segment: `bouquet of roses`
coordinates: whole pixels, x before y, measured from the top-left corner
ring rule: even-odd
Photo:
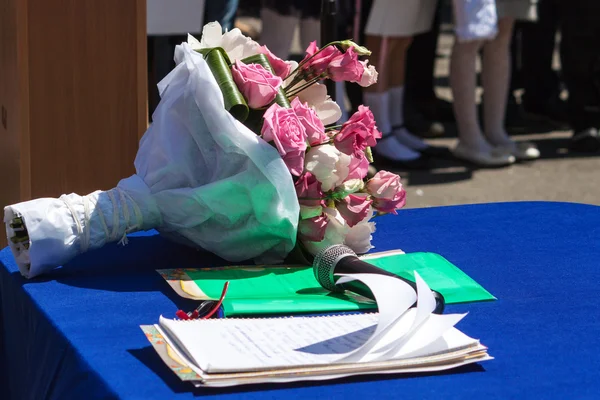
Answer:
[[[136,174],[123,180],[112,190],[95,192],[86,196],[64,195],[57,199],[43,198],[5,207],[5,222],[10,246],[23,276],[33,277],[68,261],[76,255],[114,241],[127,242],[127,234],[139,230],[156,229],[168,238],[210,251],[229,261],[281,262],[292,253],[309,256],[332,244],[346,244],[359,254],[370,250],[375,215],[395,212],[405,203],[405,192],[397,175],[382,170],[367,181],[372,148],[381,136],[371,112],[363,106],[343,124],[336,125],[341,116],[340,108],[328,95],[323,80],[348,81],[367,86],[377,81],[376,69],[358,58],[371,52],[349,40],[330,43],[319,49],[313,41],[300,63],[280,59],[236,29],[222,34],[220,24],[212,23],[204,27],[201,42],[190,36],[175,52],[176,68],[158,84],[162,99],[153,116],[154,121],[142,138],[135,162]]]

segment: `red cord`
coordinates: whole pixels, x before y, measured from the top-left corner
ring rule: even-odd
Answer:
[[[188,314],[181,310],[179,310],[176,312],[176,316],[183,320],[188,320],[190,319],[188,315]]]
[[[207,319],[214,315],[220,307],[226,295],[229,285],[229,281],[226,281],[224,285],[222,293],[220,299],[210,312],[201,318],[203,319]]]

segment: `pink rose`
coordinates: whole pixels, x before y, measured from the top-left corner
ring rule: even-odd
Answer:
[[[312,41],[306,51],[306,55],[300,64],[302,65],[301,70],[306,71],[310,77],[312,77],[320,75],[326,71],[331,61],[336,57],[343,54],[342,52],[334,46],[328,46],[319,52],[316,41]],[[312,59],[311,57],[316,54]]]
[[[377,172],[373,178],[368,181],[366,186],[368,192],[373,198],[373,207],[381,212],[396,214],[396,209],[402,208],[405,204],[406,200],[406,193],[402,185],[400,177],[396,174],[383,170]]]
[[[321,205],[322,200],[308,200],[303,198],[316,199],[320,199],[325,198],[321,188],[321,184],[313,174],[309,172],[306,172],[299,178],[295,184],[296,193],[299,200],[300,205],[311,207],[315,207]]]
[[[368,146],[376,146],[376,140],[382,137],[382,133],[377,130],[374,117],[369,108],[361,105],[348,121],[342,125],[340,132],[334,138],[334,143],[337,149],[343,153],[350,155],[354,154],[357,158]]]
[[[324,214],[309,219],[305,219],[300,221],[298,227],[298,232],[301,239],[303,239],[315,242],[319,242],[323,240],[325,236],[326,230],[328,223],[328,217]]]
[[[322,143],[329,140],[329,139],[325,132],[325,128],[322,122],[319,118],[314,110],[301,102],[297,96],[291,103],[292,108],[293,108],[306,130],[308,141],[311,146]]]
[[[368,65],[368,60],[364,61],[360,61],[364,69],[361,80],[358,82],[360,86],[365,87],[371,86],[377,82],[378,77],[378,73],[373,65]]]
[[[327,69],[328,76],[332,81],[337,81],[360,82],[364,72],[365,68],[358,60],[358,56],[352,46],[344,53],[339,55],[332,59]]]
[[[276,56],[268,49],[266,45],[262,45],[258,50],[260,54],[265,54],[275,73],[275,74],[283,79],[286,79],[291,71],[291,67],[288,63]]]
[[[356,179],[364,179],[367,175],[368,171],[369,163],[364,153],[359,153],[358,156],[353,155],[350,162],[349,167],[349,172],[348,176],[345,180]]]
[[[283,160],[292,174],[299,177],[302,173],[304,168],[304,157],[307,146],[306,144],[307,138],[305,128],[293,109],[284,108],[275,103],[268,108],[263,117],[264,121],[261,132],[263,139],[268,142],[273,142]]]
[[[233,78],[238,88],[247,101],[250,108],[257,109],[268,105],[274,100],[283,81],[280,77],[274,75],[259,64],[244,64],[237,60],[231,70]]]
[[[350,194],[343,199],[336,203],[336,207],[340,214],[344,219],[349,227],[353,227],[366,218],[371,209],[371,205],[373,201],[368,199],[367,196],[363,195]]]

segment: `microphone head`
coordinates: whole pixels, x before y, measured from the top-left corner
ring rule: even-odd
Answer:
[[[335,285],[334,274],[334,270],[338,262],[343,258],[348,256],[352,256],[356,257],[356,253],[350,248],[344,245],[339,244],[330,246],[319,251],[315,257],[313,263],[313,272],[316,279],[322,287],[330,291],[336,292],[343,291]]]

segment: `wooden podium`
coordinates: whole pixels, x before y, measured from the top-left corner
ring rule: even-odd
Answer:
[[[0,216],[5,205],[40,197],[56,197],[64,193],[87,194],[97,189],[108,190],[135,171],[133,165],[139,139],[147,127],[146,1],[140,0],[0,0]],[[0,248],[6,244],[2,228],[0,234]]]

